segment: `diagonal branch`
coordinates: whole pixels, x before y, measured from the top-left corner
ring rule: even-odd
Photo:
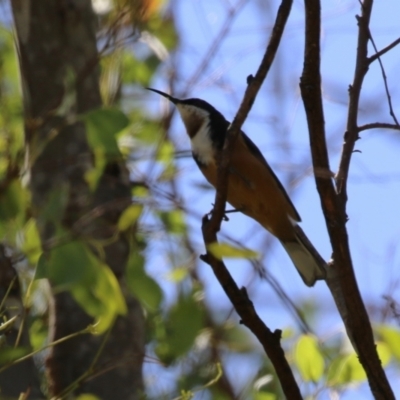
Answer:
[[[349,102],[346,131],[344,138],[340,163],[336,179],[336,184],[339,195],[344,203],[347,201],[347,180],[351,157],[354,149],[355,143],[358,139],[357,121],[359,104],[361,91],[364,78],[367,73],[369,68],[368,53],[369,29],[369,24],[371,15],[373,0],[365,0],[362,4],[362,15],[357,17],[358,25],[359,29],[355,70],[353,82],[349,89]]]
[[[270,40],[263,58],[255,76],[251,78],[238,111],[231,125],[228,130],[221,157],[221,161],[218,167],[217,192],[216,192],[215,203],[210,221],[210,229],[216,232],[220,230],[221,223],[225,210],[228,185],[228,169],[230,153],[234,143],[247,116],[253,104],[257,94],[272,64],[282,36],[292,5],[293,0],[282,0],[272,32]]]
[[[207,254],[201,258],[211,266],[219,282],[241,318],[243,324],[249,328],[262,344],[275,369],[287,399],[302,399],[299,388],[285,356],[284,352],[280,345],[280,331],[273,332],[265,325],[256,312],[252,303],[249,299],[245,288],[239,289],[223,262],[215,258],[213,254],[208,251],[209,244],[217,242],[217,235],[225,212],[228,184],[228,168],[231,149],[243,123],[249,112],[257,94],[269,70],[277,51],[292,4],[292,0],[282,0],[269,43],[262,61],[255,77],[251,77],[250,81],[245,93],[244,98],[233,122],[228,130],[218,169],[218,176],[216,197],[211,219],[207,216],[203,217],[202,229],[204,241],[207,249]]]
[[[384,84],[386,94],[388,102],[389,108],[389,112],[397,126],[400,126],[400,125],[394,112],[390,93],[387,80],[387,76],[380,56],[377,57],[379,64]],[[377,47],[370,31],[369,29],[369,38],[373,46],[376,53],[377,54],[378,52]]]
[[[373,63],[376,60],[385,54],[400,43],[400,38],[397,39],[387,46],[379,51],[378,51],[373,55],[368,58],[368,60],[369,64]]]
[[[229,299],[234,306],[237,313],[241,319],[241,323],[248,327],[257,338],[261,344],[274,367],[281,384],[281,386],[286,398],[291,400],[302,399],[300,391],[280,343],[281,335],[281,330],[276,330],[273,332],[268,328],[257,314],[253,304],[247,295],[245,288],[239,288],[223,262],[219,260],[209,252],[205,255],[201,256],[202,260],[210,265],[214,273]],[[209,222],[207,214],[203,219],[202,230],[204,239],[206,246],[217,241],[216,231],[212,232],[207,229]]]
[[[339,191],[337,194],[331,179],[326,178],[327,174],[316,173],[315,178],[333,250],[332,260],[329,262],[327,283],[345,325],[347,333],[358,355],[360,361],[365,371],[374,397],[378,399],[394,399],[394,396],[377,354],[370,322],[358,288],[352,265],[346,226],[347,219],[346,212],[346,183],[351,155],[354,149],[354,144],[358,137],[357,116],[359,100],[363,79],[368,69],[367,57],[368,29],[372,6],[372,0],[364,0],[362,16],[358,18],[359,26],[359,31],[356,68],[353,84],[350,90],[350,101],[348,115],[348,123],[337,182]],[[329,162],[326,144],[320,73],[320,2],[316,0],[305,0],[306,18],[306,37],[304,65],[300,86],[308,123],[313,164],[315,172],[329,172]]]

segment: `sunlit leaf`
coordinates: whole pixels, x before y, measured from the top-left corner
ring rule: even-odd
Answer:
[[[382,366],[384,367],[388,365],[390,361],[391,357],[391,348],[384,342],[378,341],[377,343],[376,341],[377,350]]]
[[[173,159],[175,150],[174,147],[170,141],[163,141],[158,150],[157,156],[156,159],[161,162],[166,164],[170,163]]]
[[[77,398],[76,396],[76,400],[101,400],[100,398],[90,393],[85,393],[87,394],[80,394]]]
[[[40,236],[36,225],[36,221],[31,217],[25,225],[23,229],[23,241],[21,245],[21,249],[24,253],[32,265],[36,265],[42,252]]]
[[[101,334],[111,326],[118,315],[125,315],[127,311],[125,300],[123,296],[118,282],[114,274],[108,266],[98,261],[96,268],[96,272],[91,283],[82,282],[78,285],[74,285],[71,291],[75,299],[88,314],[96,318],[96,331]]]
[[[88,169],[85,173],[85,179],[89,186],[93,192],[96,188],[99,180],[103,174],[104,168],[106,166],[107,160],[104,148],[100,147],[97,147],[92,150],[94,157],[94,168]]]
[[[389,348],[393,357],[395,357],[397,361],[400,361],[400,331],[396,328],[389,326],[385,325],[381,325],[374,328],[379,334],[382,340]]]
[[[167,229],[170,233],[177,234],[182,234],[184,233],[186,229],[186,225],[184,221],[184,216],[182,211],[177,209],[176,210],[166,211],[161,211],[159,212],[159,216],[162,221],[165,225]]]
[[[120,231],[124,231],[131,227],[131,226],[135,224],[141,214],[143,207],[142,205],[138,204],[133,204],[124,210],[119,219],[118,224],[118,228]]]
[[[46,324],[40,319],[35,319],[29,328],[29,334],[30,342],[34,350],[37,350],[42,348],[48,338],[48,329],[47,324]]]
[[[228,258],[235,258],[254,259],[259,258],[259,254],[251,249],[235,247],[227,243],[221,242],[223,243],[213,243],[208,246],[208,249],[216,258],[221,259],[225,257]]]
[[[310,335],[302,335],[298,341],[295,348],[294,359],[301,376],[304,381],[309,382],[316,382],[322,377],[324,370],[324,359],[322,354],[319,348],[317,340],[314,336]]]
[[[262,392],[256,392],[255,394],[254,392],[253,399],[256,400],[278,400],[278,396],[272,393]]]
[[[177,283],[183,281],[188,275],[188,268],[184,267],[179,267],[175,268],[167,274],[167,279],[173,282]]]

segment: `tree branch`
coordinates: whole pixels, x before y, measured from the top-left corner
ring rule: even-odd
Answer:
[[[304,66],[300,86],[308,123],[311,149],[316,184],[319,194],[333,250],[333,255],[328,267],[327,283],[343,320],[349,337],[359,357],[361,363],[366,373],[373,395],[378,399],[395,399],[377,354],[370,322],[358,288],[352,265],[346,226],[347,219],[346,212],[346,184],[351,156],[354,149],[354,144],[358,137],[357,116],[359,100],[363,79],[368,69],[367,55],[368,29],[372,6],[372,0],[364,0],[362,16],[358,18],[359,26],[359,33],[355,76],[350,92],[350,101],[348,115],[348,123],[337,182],[339,193],[336,193],[333,183],[327,174],[319,174],[319,170],[329,173],[329,162],[325,136],[325,130],[321,88],[320,65],[320,2],[315,0],[305,0],[306,18],[306,32]]]
[[[398,125],[388,123],[384,123],[376,122],[375,123],[371,123],[363,125],[358,127],[358,132],[374,129],[387,129],[396,130],[400,131],[400,126]]]
[[[249,84],[245,92],[244,97],[237,113],[227,133],[221,157],[221,161],[218,167],[217,189],[216,193],[215,202],[211,218],[209,222],[211,231],[218,232],[220,229],[221,222],[224,214],[228,187],[228,171],[229,159],[233,145],[248,114],[253,104],[257,94],[272,64],[282,36],[286,22],[290,13],[292,4],[292,0],[282,0],[277,15],[268,46],[255,77],[251,77]]]
[[[396,125],[400,126],[396,116],[394,112],[389,89],[387,80],[387,76],[380,56],[377,57],[378,60],[382,75],[382,76],[384,83],[385,90],[388,101],[389,108],[389,112],[393,119]],[[368,30],[369,34],[369,38],[373,46],[376,53],[377,54],[378,52],[377,47],[371,33],[369,29]]]
[[[378,52],[368,58],[368,63],[371,64],[393,48],[399,44],[400,44],[400,37],[393,42]]]
[[[344,206],[347,200],[347,193],[346,186],[351,157],[353,153],[355,143],[358,138],[357,121],[360,95],[364,78],[369,68],[368,55],[369,25],[372,8],[373,0],[365,0],[362,4],[362,15],[357,17],[358,25],[359,29],[357,51],[355,72],[353,80],[353,84],[349,87],[349,104],[346,130],[339,167],[336,179],[336,186]]]
[[[202,229],[204,241],[207,249],[211,243],[217,242],[217,233],[220,229],[222,219],[224,215],[228,188],[228,168],[231,149],[250,110],[257,94],[271,66],[280,42],[292,5],[292,0],[282,0],[267,49],[255,77],[251,77],[242,102],[238,111],[227,133],[221,159],[218,168],[218,177],[215,203],[210,220],[207,215],[203,218]],[[255,335],[263,346],[275,369],[283,390],[288,399],[302,399],[300,391],[280,344],[280,331],[271,332],[257,314],[252,303],[249,299],[245,289],[239,289],[223,262],[217,259],[207,250],[207,254],[202,256],[202,260],[209,264],[212,268],[214,273],[242,321]]]
[[[284,352],[280,345],[281,331],[277,330],[273,332],[267,327],[255,311],[253,304],[248,297],[245,288],[239,289],[223,262],[214,257],[208,250],[206,255],[201,256],[202,260],[211,266],[215,275],[241,319],[241,323],[248,327],[258,339],[272,363],[274,367],[281,384],[282,389],[287,399],[302,399],[300,391],[288,362],[285,357]],[[207,248],[212,243],[216,243],[217,239],[216,232],[208,229],[209,223],[207,214],[203,219],[202,228],[203,238]]]

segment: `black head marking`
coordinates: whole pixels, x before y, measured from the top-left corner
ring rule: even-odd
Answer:
[[[145,88],[159,94],[164,97],[170,100],[173,104],[177,105],[179,104],[191,106],[205,111],[209,114],[209,123],[210,135],[211,139],[215,145],[218,149],[222,149],[224,142],[227,130],[230,124],[225,118],[217,109],[207,102],[201,99],[196,98],[182,99],[184,100],[178,99],[168,94],[153,88]]]

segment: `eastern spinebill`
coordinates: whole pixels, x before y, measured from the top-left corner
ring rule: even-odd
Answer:
[[[317,280],[326,278],[326,264],[297,224],[301,221],[300,217],[284,188],[258,148],[245,133],[241,132],[236,140],[230,157],[227,201],[236,209],[260,223],[263,227],[279,239],[298,271],[305,284],[312,287]],[[170,100],[177,108],[182,119],[191,142],[192,153],[193,157],[201,171],[210,184],[216,187],[217,181],[217,159],[221,153],[228,128],[230,124],[220,112],[204,100],[194,98],[181,100],[155,89],[147,88]]]

